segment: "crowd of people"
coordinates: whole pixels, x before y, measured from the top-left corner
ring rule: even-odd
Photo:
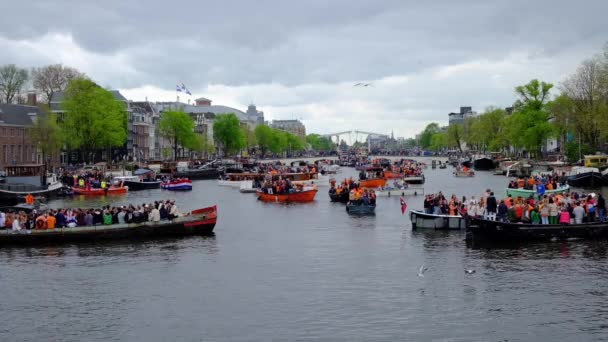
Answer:
[[[374,190],[360,187],[356,187],[349,192],[349,203],[356,205],[367,205],[376,206],[376,195]]]
[[[15,232],[23,230],[28,231],[35,229],[44,229],[67,228],[103,225],[140,223],[147,222],[159,222],[162,220],[171,220],[182,215],[174,201],[167,200],[165,201],[156,201],[149,204],[122,206],[106,206],[101,208],[93,209],[68,208],[64,209],[51,209],[47,210],[35,209],[28,213],[22,210],[17,212],[9,213],[0,212],[0,229],[9,229]]]
[[[525,198],[519,196],[514,198],[510,195],[503,199],[497,200],[493,192],[489,189],[478,199],[472,197],[467,200],[465,196],[460,199],[453,194],[448,200],[442,193],[424,196],[424,211],[429,214],[444,215],[455,215],[507,222],[541,224],[578,224],[588,222],[606,221],[606,201],[602,194],[580,194],[576,192],[561,194],[542,195],[539,199],[532,196]]]
[[[564,183],[565,185],[566,180],[564,175],[560,176],[554,175],[539,175],[531,176],[527,178],[519,177],[518,179],[510,181],[507,188],[516,189],[521,189],[537,191],[540,194],[544,194],[545,190],[550,190],[559,189]]]

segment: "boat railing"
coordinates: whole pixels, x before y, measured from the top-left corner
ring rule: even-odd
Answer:
[[[42,191],[48,189],[45,187],[32,185],[30,184],[20,184],[16,183],[14,184],[8,183],[4,183],[6,184],[0,184],[0,190],[6,191],[21,192],[27,192]]]

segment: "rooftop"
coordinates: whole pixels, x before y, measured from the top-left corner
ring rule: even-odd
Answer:
[[[14,125],[21,126],[32,126],[32,119],[29,114],[33,114],[40,115],[44,112],[39,108],[35,106],[22,105],[6,104],[0,104],[0,120],[2,120],[4,124]]]

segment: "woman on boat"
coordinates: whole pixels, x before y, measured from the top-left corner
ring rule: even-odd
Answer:
[[[551,197],[550,196],[548,205],[549,213],[549,223],[552,224],[557,224],[558,222],[558,217],[559,213],[557,204],[555,203],[553,198]]]

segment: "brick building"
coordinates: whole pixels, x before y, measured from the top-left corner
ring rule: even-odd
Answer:
[[[43,163],[41,154],[38,152],[37,147],[33,145],[28,136],[27,131],[32,125],[38,116],[43,115],[42,111],[36,106],[5,104],[0,104],[0,168],[10,165],[37,163]]]

